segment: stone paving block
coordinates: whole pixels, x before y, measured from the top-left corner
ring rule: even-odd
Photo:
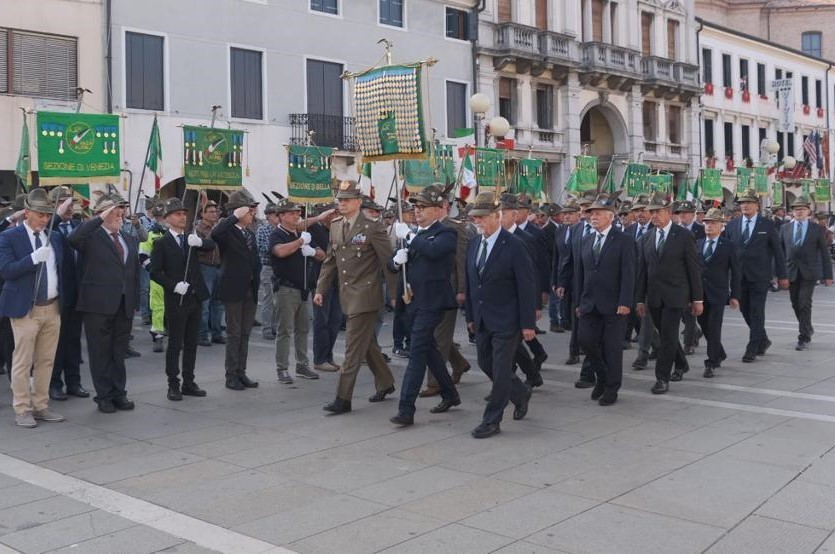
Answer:
[[[225,422],[220,424],[184,432],[179,432],[150,439],[149,442],[171,448],[183,448],[199,444],[210,442],[215,442],[225,438],[232,437],[252,432],[253,428],[250,426],[229,422]]]
[[[0,489],[2,489],[22,484],[23,482],[19,480],[6,475],[0,472]]]
[[[67,421],[58,424],[40,425],[34,429],[22,429],[14,425],[10,421],[8,426],[0,424],[0,452],[11,453],[26,449],[38,447],[49,444],[56,444],[89,436],[102,434],[98,430],[82,425]]]
[[[210,442],[204,442],[181,448],[181,450],[207,458],[219,458],[227,455],[234,454],[271,444],[278,444],[296,437],[292,435],[263,429],[255,429],[250,432],[226,437]]]
[[[545,488],[489,508],[459,522],[464,525],[510,537],[521,539],[594,507],[599,502],[589,499],[565,494]]]
[[[159,452],[113,463],[106,465],[101,465],[72,472],[73,476],[98,484],[103,484],[121,480],[179,466],[187,465],[202,460],[201,457],[181,451]]]
[[[134,522],[100,510],[96,510],[43,524],[33,528],[9,534],[3,537],[4,543],[23,552],[44,552],[65,546],[77,544],[99,536],[111,533],[134,526]]]
[[[751,437],[753,433],[732,430],[726,429],[716,425],[702,427],[675,437],[662,443],[665,448],[675,449],[690,452],[701,453],[706,455],[714,453]]]
[[[218,554],[218,551],[205,548],[189,542],[184,542],[158,551],[158,553],[181,554]]]
[[[778,376],[758,383],[757,387],[761,388],[797,392],[813,385],[820,381],[812,378],[789,377],[787,376]]]
[[[790,418],[776,415],[746,412],[738,412],[711,424],[713,426],[720,427],[724,429],[744,432],[759,433],[765,431],[789,420]]]
[[[382,551],[387,554],[406,554],[410,553],[423,554],[430,552],[454,552],[458,554],[491,552],[511,543],[513,539],[456,524],[448,525]]]
[[[537,490],[532,487],[491,478],[481,478],[466,483],[403,505],[402,509],[450,522],[457,521],[482,511],[531,493]]]
[[[81,552],[85,554],[145,554],[161,551],[184,542],[179,538],[143,525],[138,525],[126,529],[106,534],[74,545],[68,546],[52,551],[56,554],[77,554]]]
[[[64,440],[54,443],[48,443],[33,447],[13,452],[14,457],[35,463],[69,456],[81,453],[88,453],[107,448],[132,443],[133,439],[109,433],[82,437],[72,440]]]
[[[494,554],[549,554],[562,552],[557,550],[551,549],[541,545],[537,545],[526,541],[518,541],[498,550],[494,551]]]
[[[103,416],[103,414],[94,413],[91,426],[103,431],[116,433],[139,440],[146,440],[154,438],[216,425],[220,422],[203,414],[191,414],[173,409],[139,404],[136,410]]]
[[[772,497],[761,507],[756,511],[758,515],[795,523],[810,527],[815,527],[831,531],[835,530],[835,487],[811,482],[798,479],[789,484]]]
[[[56,496],[56,493],[49,490],[26,483],[18,481],[19,484],[3,488],[0,492],[0,509],[4,509]]]
[[[258,538],[277,545],[283,545],[294,542],[387,510],[385,505],[348,495],[334,495],[304,505],[294,506],[295,499],[291,496],[287,500],[287,505],[284,511],[236,526],[234,530],[247,535]]]
[[[830,445],[835,444],[835,423],[819,421],[802,420],[795,418],[787,421],[764,432],[765,435],[796,439],[812,442],[819,442],[823,444]]]
[[[390,509],[312,536],[300,541],[289,544],[288,548],[301,554],[312,553],[329,554],[335,552],[343,554],[376,552],[419,536],[446,524],[441,521],[430,517],[399,509]]]
[[[127,460],[131,460],[135,458],[165,451],[164,447],[143,442],[133,442],[128,444],[110,447],[87,453],[82,453],[44,462],[41,466],[66,474],[72,473],[99,466],[114,464]]]
[[[730,446],[721,452],[721,455],[736,459],[772,465],[783,468],[800,471],[815,460],[822,454],[831,448],[832,444],[826,445],[819,442],[810,442],[799,437],[795,439],[776,437],[764,432]]]
[[[835,416],[835,403],[822,400],[802,398],[781,397],[773,399],[766,404],[767,407],[777,409],[786,410],[803,413]]]
[[[309,437],[297,437],[291,436],[276,442],[238,452],[230,453],[216,459],[242,467],[253,468],[275,463],[284,460],[295,458],[311,453],[332,448],[335,442]]]
[[[46,523],[75,515],[93,511],[93,507],[62,496],[56,496],[0,510],[0,536],[40,526]]]
[[[647,423],[647,421],[639,418],[617,414],[611,414],[601,413],[600,415],[580,421],[571,423],[560,427],[562,430],[580,434],[586,439],[589,440],[613,434],[619,431]]]
[[[161,491],[165,491],[175,488],[185,487],[195,483],[200,484],[214,480],[220,477],[240,472],[241,467],[213,460],[202,460],[194,463],[154,472],[110,483],[107,487],[134,496],[143,496]]]
[[[477,479],[477,475],[436,467],[431,467],[378,483],[353,491],[352,495],[391,506],[398,506]]]
[[[792,523],[755,516],[751,516],[731,531],[706,552],[713,554],[752,554],[783,553],[801,554],[815,552],[827,537],[828,532],[821,530],[803,526]]]
[[[743,461],[716,455],[697,462],[632,491],[612,501],[616,504],[664,514],[683,519],[729,529],[796,476],[796,472],[769,465]]]
[[[530,542],[566,552],[659,554],[701,552],[722,535],[723,530],[715,527],[609,504],[603,504],[526,538]]]
[[[835,452],[830,452],[814,461],[810,467],[804,470],[799,479],[800,480],[816,483],[819,483],[835,487]]]

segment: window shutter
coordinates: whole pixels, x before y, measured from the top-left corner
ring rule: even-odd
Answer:
[[[536,16],[536,27],[541,30],[548,30],[548,4],[547,0],[536,0],[535,8]]]
[[[8,68],[7,59],[8,53],[7,49],[8,41],[8,31],[4,29],[0,29],[0,93],[8,93]]]
[[[77,76],[76,39],[20,32],[14,32],[12,36],[14,69],[13,80],[13,94],[69,100],[76,99]]]
[[[498,0],[498,7],[497,11],[498,19],[499,23],[508,22],[512,22],[512,4],[511,0]]]
[[[652,39],[651,35],[652,33],[653,15],[646,12],[641,12],[642,54],[643,56],[651,56],[651,51]]]
[[[261,52],[232,48],[230,55],[231,69],[230,67],[232,102],[232,117],[252,119],[263,119],[262,84],[262,65]]]
[[[404,12],[403,0],[391,0],[390,5],[390,20],[392,25],[401,27],[403,26]]]

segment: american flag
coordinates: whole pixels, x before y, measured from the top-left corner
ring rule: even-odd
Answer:
[[[810,170],[818,165],[818,146],[817,135],[815,131],[812,131],[806,138],[803,145],[806,165]]]

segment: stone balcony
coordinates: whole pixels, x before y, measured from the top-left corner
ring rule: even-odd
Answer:
[[[532,73],[536,77],[549,70],[554,71],[554,79],[560,79],[569,67],[577,66],[579,62],[578,46],[573,37],[516,23],[501,23],[493,26],[494,31],[491,44],[484,43],[480,48],[481,52],[493,56],[495,69],[503,69],[509,65],[513,65],[517,73]]]
[[[620,46],[597,42],[588,42],[580,44],[581,60],[581,83],[596,86],[606,78],[609,89],[629,90],[634,83],[641,80],[643,76],[641,69],[641,57],[639,52]]]
[[[677,97],[681,100],[686,102],[693,96],[700,93],[699,76],[698,66],[672,60],[656,56],[648,56],[641,59],[641,69],[643,77],[642,84],[642,91],[645,95],[652,94],[658,98],[664,98],[670,100]]]

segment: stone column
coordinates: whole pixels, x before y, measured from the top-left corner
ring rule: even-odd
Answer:
[[[560,104],[561,112],[560,119],[563,136],[563,145],[565,153],[565,162],[559,165],[560,177],[560,190],[565,187],[571,172],[575,165],[574,157],[581,154],[580,129],[580,112],[582,108],[580,104],[580,94],[582,90],[577,72],[569,72],[566,85],[559,89]],[[554,190],[555,196],[559,196],[558,191]]]

